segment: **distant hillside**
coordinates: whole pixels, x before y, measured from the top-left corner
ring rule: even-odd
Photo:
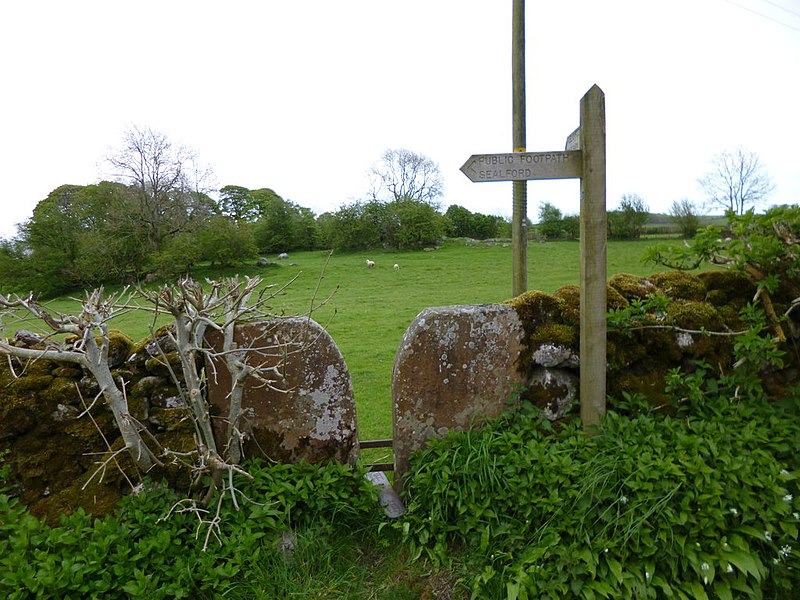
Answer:
[[[698,217],[701,227],[705,227],[711,225],[723,226],[727,224],[727,218],[723,215],[699,215]],[[669,214],[651,213],[650,218],[647,224],[648,227],[661,226],[672,226],[673,222]]]

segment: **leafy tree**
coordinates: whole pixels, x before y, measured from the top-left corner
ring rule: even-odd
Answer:
[[[271,190],[263,189],[252,192],[258,203],[262,215],[255,225],[255,240],[259,251],[267,253],[272,252],[281,252],[300,248],[307,249],[314,247],[316,235],[316,225],[313,213],[309,209],[301,207],[290,201],[285,200]]]
[[[376,248],[382,246],[381,237],[386,224],[385,204],[374,202],[369,208],[367,203],[357,201],[340,207],[335,213],[323,216],[325,236],[327,242],[331,248],[343,250],[351,250],[365,248]]]
[[[575,240],[579,239],[580,235],[580,219],[578,215],[567,215],[562,219],[561,223],[563,235],[566,239]]]
[[[502,219],[500,217],[485,215],[478,213],[473,213],[467,209],[458,205],[450,205],[445,213],[447,221],[448,234],[452,237],[467,237],[475,239],[484,239],[495,237],[498,231],[499,223]]]
[[[239,222],[225,216],[220,215],[211,217],[209,221],[193,235],[199,251],[200,259],[224,266],[230,266],[241,263],[256,256],[257,250],[251,224]]]
[[[563,233],[562,221],[563,217],[562,211],[552,204],[548,202],[543,202],[539,208],[539,221],[537,229],[539,233],[547,239],[557,239],[562,237]]]
[[[146,245],[141,242],[145,235],[138,220],[130,218],[131,190],[122,184],[109,182],[85,186],[65,185],[56,189],[37,205],[31,218],[18,228],[18,236],[12,245],[15,251],[6,253],[7,260],[14,256],[13,263],[7,262],[9,269],[19,274],[10,277],[4,272],[4,282],[21,291],[33,290],[46,296],[57,295],[79,287],[96,285],[106,281],[134,280],[141,271],[147,256]]]
[[[243,221],[252,222],[257,220],[262,214],[261,207],[249,189],[240,186],[230,185],[222,187],[219,191],[220,196],[217,205],[219,213],[236,221]]]
[[[670,211],[670,219],[676,224],[684,238],[689,239],[694,237],[699,227],[699,219],[694,204],[689,200],[684,198],[683,200],[673,202]]]
[[[644,200],[637,194],[627,194],[622,197],[618,210],[608,212],[608,219],[609,235],[616,239],[639,239],[650,216],[648,207]]]
[[[390,246],[400,249],[407,249],[420,248],[436,244],[446,234],[446,222],[443,216],[432,206],[425,202],[405,198],[388,204],[389,221],[394,224],[394,229],[387,241]]]
[[[712,161],[712,169],[698,181],[707,195],[709,202],[735,214],[743,214],[749,209],[758,206],[774,189],[770,177],[761,163],[757,154],[740,147],[733,150],[727,150],[715,156]]]
[[[429,158],[425,156],[406,149],[391,149],[384,152],[379,162],[370,169],[371,187],[371,195],[373,200],[385,199],[392,201],[408,199],[426,202],[433,202],[443,194],[443,179],[438,165]]]

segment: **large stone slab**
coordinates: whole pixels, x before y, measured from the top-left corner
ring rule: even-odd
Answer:
[[[244,417],[242,428],[246,435],[244,446],[245,456],[257,456],[280,462],[296,462],[304,459],[313,462],[335,461],[352,462],[358,453],[356,408],[350,375],[340,351],[328,333],[310,317],[286,317],[259,323],[239,325],[236,330],[236,340],[240,347],[258,348],[247,353],[247,364],[268,369],[269,385],[250,377],[245,388],[243,401]],[[207,368],[209,385],[208,398],[213,407],[217,439],[222,441],[229,407],[230,373],[217,357]],[[215,331],[206,336],[213,349],[221,346],[221,335]]]
[[[402,487],[402,478],[409,467],[409,456],[431,438],[445,435],[451,430],[461,431],[488,418],[495,417],[508,408],[507,400],[525,384],[525,376],[517,369],[525,335],[518,315],[512,307],[500,305],[464,305],[458,306],[428,308],[420,313],[406,331],[396,355],[393,372],[393,421],[395,484],[396,488]]]

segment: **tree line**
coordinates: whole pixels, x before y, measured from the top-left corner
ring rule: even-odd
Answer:
[[[447,236],[464,236],[482,239],[506,234],[507,223],[504,218],[479,214],[455,205],[442,214],[435,200],[443,193],[439,167],[426,157],[407,150],[387,150],[370,172],[373,183],[369,200],[355,201],[319,216],[268,188],[253,189],[231,184],[214,191],[210,185],[210,169],[202,166],[192,150],[172,143],[164,134],[136,126],[126,133],[122,145],[106,160],[113,173],[111,179],[88,185],[62,185],[37,204],[31,217],[17,227],[17,235],[0,243],[0,285],[3,292],[32,290],[45,298],[108,283],[129,283],[190,273],[200,262],[229,267],[262,256],[284,252],[319,249],[350,250],[378,248],[411,249],[435,245]]]
[[[213,189],[210,169],[201,164],[193,150],[173,143],[163,134],[147,128],[132,127],[126,134],[120,146],[108,156],[107,163],[112,172],[107,180],[88,185],[62,185],[37,204],[30,219],[18,226],[16,237],[0,241],[0,291],[33,291],[46,297],[109,283],[129,283],[190,273],[200,262],[227,267],[270,254],[300,250],[414,249],[437,245],[444,237],[494,238],[510,236],[510,224],[502,217],[475,213],[455,204],[442,213],[436,200],[444,193],[439,166],[426,156],[404,149],[386,150],[370,171],[371,188],[367,199],[354,201],[319,216],[268,188],[250,189],[235,184]],[[700,181],[714,202],[740,213],[771,191],[771,185],[756,156],[740,150],[716,157],[714,170]],[[624,195],[618,208],[608,213],[609,237],[616,239],[638,239],[650,215],[646,204],[637,194]],[[551,203],[540,205],[539,224],[528,229],[541,239],[579,239],[579,217],[564,214]],[[672,215],[685,237],[692,237],[700,224],[693,203],[685,200],[673,204]]]

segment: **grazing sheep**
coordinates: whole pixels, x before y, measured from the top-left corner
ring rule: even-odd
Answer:
[[[366,264],[368,268],[372,268],[375,266],[375,262],[369,259],[367,259],[366,262]]]
[[[400,268],[399,264],[395,263],[393,266],[393,267],[395,270],[399,270]]]

